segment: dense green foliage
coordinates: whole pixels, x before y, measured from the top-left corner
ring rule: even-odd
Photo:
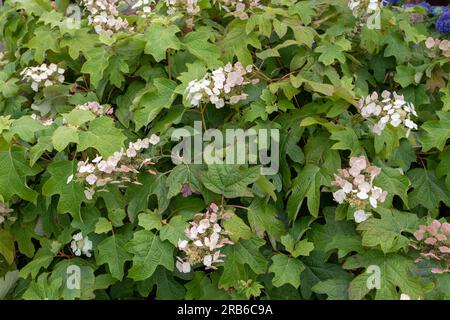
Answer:
[[[0,12],[0,32],[4,47],[0,64],[0,299],[253,299],[399,299],[402,293],[413,299],[450,299],[450,272],[431,272],[437,268],[450,268],[450,254],[441,249],[440,260],[432,259],[415,262],[432,244],[422,244],[414,234],[420,225],[428,225],[435,219],[443,224],[450,219],[450,102],[448,42],[440,47],[426,44],[427,38],[446,39],[433,27],[436,19],[423,8],[382,7],[380,28],[371,28],[353,15],[346,0],[260,0],[262,7],[246,7],[246,17],[234,16],[221,7],[221,1],[199,0],[200,11],[191,15],[181,9],[169,13],[164,1],[157,1],[149,15],[136,14],[126,2],[118,8],[127,25],[111,35],[99,35],[87,18],[89,13],[80,2],[81,22],[68,15],[68,0],[6,0]],[[173,164],[169,154],[176,143],[170,137],[176,128],[192,129],[195,121],[202,121],[204,128],[280,129],[280,166],[277,174],[261,176],[258,165]],[[184,274],[176,266],[180,239],[185,239],[185,230],[198,213],[205,213],[213,202],[225,216],[220,223],[233,243],[222,247],[223,262],[215,263],[216,269],[207,269],[200,262]],[[108,184],[102,190],[86,195],[86,184],[77,173],[77,163],[100,156],[106,159],[135,141],[146,138],[161,139],[141,153],[155,164],[132,174],[134,183]],[[355,222],[355,206],[334,201],[336,186],[332,184],[338,169],[351,167],[350,158],[363,156],[382,170],[373,183],[388,193],[361,223]],[[254,65],[248,77],[260,80],[244,86],[245,99],[218,109],[210,102],[193,108],[185,91],[189,83],[220,67],[240,61],[243,66]],[[413,104],[418,115],[410,118],[419,126],[406,134],[405,127],[388,125],[379,135],[372,131],[371,119],[362,116],[358,100],[376,91],[381,98],[382,91],[396,92]],[[56,64],[65,77],[43,85],[34,90],[22,70],[44,64]],[[75,254],[74,235],[81,233],[93,243],[89,254]],[[81,288],[71,289],[67,287],[69,266],[79,266]],[[367,286],[370,266],[380,267],[380,288]],[[94,101],[111,110],[98,114],[75,107]]]

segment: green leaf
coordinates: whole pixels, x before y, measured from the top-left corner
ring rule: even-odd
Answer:
[[[49,274],[47,273],[43,273],[35,280],[31,281],[31,282],[26,290],[23,294],[22,298],[26,300],[59,300],[60,296],[59,292],[63,282],[63,278],[58,278],[51,280],[48,278]]]
[[[159,230],[162,226],[161,222],[161,218],[158,213],[151,212],[149,213],[140,213],[138,216],[138,225],[142,227],[146,230],[150,230],[155,229]]]
[[[302,261],[306,269],[301,273],[301,283],[300,290],[302,295],[304,299],[310,299],[312,294],[312,289],[317,283],[331,279],[337,280],[338,279],[347,279],[352,276],[344,270],[343,270],[341,266],[336,264],[326,262],[325,254],[323,252],[314,250],[309,257],[302,258]]]
[[[298,288],[301,282],[300,274],[305,270],[305,267],[301,261],[283,254],[275,254],[272,258],[273,263],[269,268],[268,272],[273,272],[275,275],[271,282],[277,287],[280,287],[285,284],[290,284],[296,288]]]
[[[80,217],[80,207],[83,202],[87,201],[84,195],[84,190],[83,185],[74,179],[71,182],[67,183],[68,177],[73,174],[76,174],[76,163],[71,161],[60,161],[51,163],[47,169],[47,170],[51,177],[46,181],[42,188],[42,194],[48,197],[58,194],[59,198],[57,209],[59,213],[71,213],[73,217]]]
[[[223,38],[218,41],[217,44],[220,48],[221,52],[223,52],[223,57],[224,61],[233,61],[233,59],[236,55],[238,61],[239,61],[245,66],[253,63],[253,59],[249,49],[248,48],[249,45],[257,49],[261,49],[261,44],[258,38],[258,34],[254,32],[248,34],[246,31],[246,22],[239,19],[234,19],[227,25],[225,33]]]
[[[398,169],[391,168],[383,166],[380,174],[376,177],[374,181],[374,185],[383,187],[381,188],[388,192],[387,201],[386,199],[385,203],[391,203],[395,194],[400,197],[407,206],[408,204],[408,199],[407,192],[409,188],[410,183],[407,177]]]
[[[180,49],[180,42],[176,35],[176,33],[180,32],[179,28],[174,24],[167,26],[165,26],[159,23],[152,23],[149,29],[145,32],[144,37],[146,43],[144,52],[147,54],[151,54],[157,63],[166,58],[166,50],[170,48],[177,50]]]
[[[351,270],[363,268],[367,268],[370,266],[376,266],[380,268],[380,289],[376,289],[375,299],[398,300],[400,295],[397,288],[400,288],[401,293],[408,294],[412,299],[423,298],[423,291],[418,281],[410,276],[410,272],[415,266],[414,260],[398,254],[385,254],[380,251],[371,250],[361,254],[355,255],[346,260],[343,268]],[[369,276],[376,274],[364,273],[363,279],[356,277],[351,283],[349,287],[349,295],[350,299],[362,299],[367,293],[367,281]]]
[[[55,254],[47,248],[40,248],[35,255],[32,261],[31,261],[21,269],[19,274],[21,278],[26,278],[30,275],[34,279],[39,273],[41,268],[46,268],[50,265],[54,258]]]
[[[204,27],[204,29],[200,28],[195,31],[189,33],[185,36],[183,40],[183,44],[189,52],[202,61],[210,68],[217,68],[223,64],[220,60],[220,53],[219,48],[215,45],[209,42],[208,40],[211,35],[212,31],[208,28]]]
[[[114,279],[122,280],[124,273],[124,265],[126,261],[130,261],[132,257],[130,253],[125,250],[126,239],[124,235],[118,234],[114,234],[109,237],[105,239],[98,244],[98,254],[96,257],[96,261],[99,266],[104,264],[108,264],[111,275]]]
[[[79,137],[77,128],[73,127],[66,126],[62,125],[64,126],[59,126],[54,132],[52,137],[52,141],[54,148],[58,151],[62,151],[71,143],[78,143],[79,141]]]
[[[143,173],[138,176],[138,181],[142,183],[142,185],[137,185],[133,184],[128,187],[126,195],[129,202],[127,209],[127,212],[131,220],[133,221],[136,214],[147,209],[150,195],[156,195],[158,202],[158,209],[160,213],[167,209],[169,203],[167,196],[166,176],[162,174],[157,174],[155,175],[147,173]]]
[[[160,265],[173,272],[174,267],[173,246],[166,242],[161,241],[159,237],[147,230],[142,230],[134,233],[133,238],[127,245],[127,251],[134,254],[132,261],[133,263],[128,275],[132,280],[139,281],[144,280],[150,277],[155,272],[156,268]]]
[[[78,58],[81,52],[90,52],[95,46],[98,40],[98,35],[89,33],[86,29],[77,29],[73,35],[71,36],[66,35],[61,39],[60,44],[61,47],[68,47],[68,52],[70,56],[74,60]]]
[[[45,128],[40,122],[33,119],[29,116],[24,116],[19,119],[15,120],[12,124],[10,130],[12,134],[17,134],[19,137],[28,142],[32,142],[35,138],[35,133]]]
[[[295,220],[296,217],[304,199],[307,198],[307,206],[310,212],[313,216],[317,217],[319,212],[320,196],[320,190],[321,186],[330,184],[330,177],[324,174],[319,167],[312,165],[307,165],[302,169],[297,177],[293,180],[291,193],[287,205],[287,209],[288,215],[291,220]]]
[[[173,274],[164,268],[158,267],[152,277],[143,282],[143,283],[147,290],[143,296],[148,296],[151,291],[155,285],[157,286],[156,295],[156,299],[161,300],[179,300],[184,298],[186,290],[173,276]]]
[[[137,130],[147,125],[154,120],[159,113],[165,108],[170,108],[174,100],[176,95],[175,93],[176,83],[166,78],[158,78],[154,80],[154,87],[152,87],[141,95],[137,100],[133,102],[137,109],[134,114],[134,118],[136,125],[136,130]]]
[[[421,128],[427,132],[421,139],[423,151],[427,151],[434,147],[442,151],[447,141],[450,137],[450,112],[438,111],[436,113],[441,120],[431,120],[424,123]]]
[[[70,113],[64,115],[65,120],[66,119],[69,126],[78,127],[83,124],[90,121],[95,119],[95,115],[92,112],[84,110],[73,109]],[[60,126],[58,129],[61,128]]]
[[[42,63],[45,59],[45,54],[48,50],[52,50],[54,52],[59,52],[58,44],[59,34],[56,30],[52,30],[48,27],[41,27],[36,29],[34,33],[34,37],[27,43],[28,48],[35,50],[34,57],[38,63]]]
[[[450,206],[450,192],[445,187],[442,181],[437,178],[434,171],[429,171],[421,168],[417,168],[408,172],[407,175],[411,182],[412,191],[408,195],[411,208],[421,205],[431,211],[435,211],[439,206],[440,201],[444,202],[448,206]]]
[[[313,1],[302,1],[294,4],[293,6],[289,7],[289,13],[295,13],[299,15],[301,20],[304,25],[308,25],[310,24],[312,20],[311,18],[316,15],[315,9],[315,5]]]
[[[178,215],[170,219],[169,223],[163,225],[160,231],[160,237],[162,241],[167,240],[176,247],[180,239],[184,239],[185,237],[184,230],[190,225],[184,221],[182,216]]]
[[[344,48],[338,45],[332,44],[324,44],[319,46],[315,49],[315,53],[316,52],[322,53],[321,54],[318,59],[318,61],[323,63],[323,64],[327,66],[332,64],[337,60],[342,63],[345,63],[346,59],[345,55],[344,54]]]
[[[236,287],[241,279],[245,279],[245,270],[244,265],[248,265],[254,273],[259,274],[266,272],[267,264],[267,260],[259,251],[260,247],[265,244],[265,241],[253,236],[250,240],[241,240],[233,246],[226,246],[223,251],[226,255],[224,266],[224,270],[219,281],[219,288],[225,288]]]
[[[319,294],[324,294],[328,295],[327,300],[348,300],[348,288],[350,283],[350,279],[345,278],[341,279],[328,279],[324,281],[321,281],[312,287],[312,291]]]
[[[262,238],[264,237],[264,232],[266,232],[272,236],[277,240],[279,240],[282,234],[286,233],[285,232],[284,224],[277,218],[277,213],[276,208],[271,202],[266,199],[260,198],[255,198],[252,202],[248,209],[248,219],[251,227],[254,232]]]
[[[3,198],[3,201],[8,201],[13,195],[17,195],[23,199],[35,203],[37,199],[38,193],[26,185],[26,176],[34,176],[41,170],[36,166],[28,167],[25,149],[18,145],[14,145],[10,146],[4,139],[0,137],[0,199]]]
[[[89,129],[88,131],[83,131],[79,132],[79,138],[78,151],[83,151],[90,147],[95,149],[105,158],[109,157],[115,152],[123,148],[126,138],[121,129],[116,128],[112,119],[108,117],[100,117],[90,122]]]
[[[394,80],[400,84],[403,88],[405,88],[410,85],[415,83],[415,77],[416,71],[414,67],[408,65],[404,65],[402,66],[397,66],[396,69],[396,74],[394,78]]]
[[[107,233],[112,230],[112,226],[111,222],[107,219],[103,217],[100,217],[97,222],[95,226],[95,233],[99,234],[106,233]]]
[[[94,269],[90,263],[80,258],[76,258],[72,259],[64,259],[60,261],[55,265],[49,278],[50,282],[56,281],[61,278],[63,284],[60,288],[60,299],[69,300],[81,299],[82,300],[90,300],[95,298],[94,287],[95,289],[95,280]],[[79,284],[79,287],[70,287],[76,283]],[[78,283],[73,281],[79,276]]]
[[[5,276],[0,278],[0,300],[4,300],[10,291],[15,287],[16,283],[19,278],[19,273],[18,269],[13,271],[8,271],[5,275]]]
[[[357,155],[361,153],[361,146],[358,137],[355,132],[352,128],[347,127],[342,130],[329,130],[331,134],[330,139],[339,141],[333,145],[331,149],[338,150],[350,150],[352,155]]]
[[[233,213],[229,212],[227,212],[227,214],[232,216],[228,219],[223,221],[222,224],[224,228],[229,234],[230,238],[233,242],[237,242],[241,239],[247,240],[251,238],[252,234],[251,230],[240,217]]]
[[[81,69],[81,73],[86,73],[90,75],[90,79],[91,85],[96,89],[100,81],[103,77],[103,73],[109,64],[109,59],[111,56],[110,52],[104,47],[95,47],[86,51],[85,50],[86,61],[83,65]]]
[[[314,247],[314,243],[310,242],[306,239],[299,241],[295,241],[293,237],[289,234],[285,235],[281,237],[281,242],[285,247],[286,250],[295,258],[296,258],[301,255],[304,256],[309,256],[310,252],[313,251]]]
[[[406,60],[411,54],[411,50],[404,40],[403,36],[397,31],[391,31],[390,34],[384,35],[384,44],[387,45],[384,51],[384,57],[395,56],[396,60],[399,65],[403,64]]]
[[[10,265],[14,262],[15,254],[14,238],[13,237],[8,230],[2,229],[0,229],[0,254],[5,258],[6,262]]]
[[[410,243],[410,239],[405,235],[405,231],[411,234],[417,229],[419,224],[417,215],[390,209],[379,208],[374,210],[380,215],[380,219],[372,217],[361,223],[359,225],[357,229],[362,231],[362,245],[368,247],[375,247],[379,246],[384,253],[396,252],[403,248],[407,248]]]
[[[208,171],[201,174],[200,179],[206,188],[227,198],[233,198],[245,196],[248,197],[252,197],[253,195],[251,191],[247,186],[257,180],[260,175],[260,166],[255,166],[248,168],[238,165],[218,164],[208,165]]]

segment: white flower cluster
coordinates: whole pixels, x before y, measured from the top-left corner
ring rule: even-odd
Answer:
[[[383,6],[383,0],[351,0],[348,2],[348,6],[352,12],[353,16],[357,19],[357,23],[355,27],[354,32],[358,32],[362,26],[366,25],[368,29],[381,29],[381,9]]]
[[[152,5],[156,2],[153,0],[138,0],[137,2],[132,5],[132,9],[136,10],[136,14],[144,18],[148,16],[151,12],[152,14]]]
[[[197,14],[200,12],[200,8],[198,4],[198,0],[165,0],[166,5],[168,8],[168,14],[173,14],[177,12],[178,11],[185,11],[187,14],[192,16]]]
[[[128,21],[119,16],[118,4],[119,0],[84,0],[84,5],[89,12],[88,21],[90,25],[93,25],[95,30],[97,34],[111,36],[115,33],[129,29],[129,25]]]
[[[71,246],[72,251],[76,256],[80,256],[83,254],[87,256],[87,257],[91,257],[92,243],[87,236],[83,237],[82,232],[75,234],[72,239]]]
[[[359,18],[369,15],[373,14],[374,13],[382,8],[382,2],[384,1],[376,0],[349,0],[348,5],[349,9],[351,10],[354,17]]]
[[[242,92],[243,86],[250,83],[255,84],[259,81],[256,79],[250,81],[245,78],[247,74],[252,72],[252,65],[248,65],[245,69],[239,61],[233,65],[229,63],[225,66],[206,74],[201,80],[194,80],[189,83],[186,89],[186,98],[192,106],[197,107],[201,102],[214,104],[217,109],[222,108],[226,103],[235,104],[247,98],[247,94]]]
[[[31,114],[31,116],[30,117],[35,120],[40,122],[41,124],[45,126],[49,126],[53,124],[54,120],[50,117],[46,118],[42,118],[42,117],[36,114]]]
[[[180,272],[187,273],[191,271],[191,266],[201,263],[208,269],[214,269],[218,268],[212,264],[216,263],[223,262],[222,258],[226,255],[220,253],[219,249],[226,245],[234,245],[227,237],[228,233],[220,226],[220,220],[227,219],[226,214],[220,214],[218,206],[213,203],[209,207],[206,213],[198,213],[185,231],[185,235],[190,240],[184,240],[180,239],[178,243],[178,248],[185,253],[185,258],[177,257],[176,267]]]
[[[74,109],[80,110],[89,111],[98,116],[108,115],[112,114],[113,110],[109,105],[101,105],[97,102],[96,101],[92,101],[81,105],[77,105]]]
[[[428,37],[425,42],[425,44],[426,48],[431,50],[428,53],[429,57],[432,58],[440,57],[441,56],[450,57],[450,41],[445,39],[441,40],[436,38]]]
[[[160,139],[157,135],[153,135],[149,138],[139,139],[134,143],[130,142],[127,150],[120,149],[120,152],[116,152],[105,160],[99,155],[91,161],[87,160],[78,162],[77,171],[77,178],[88,185],[84,192],[87,199],[91,200],[97,188],[102,187],[108,184],[118,184],[129,183],[140,184],[137,180],[137,175],[142,167],[155,164],[148,158],[139,157],[140,153],[151,146],[157,144]],[[66,183],[70,183],[73,179],[73,175],[69,175]],[[151,175],[156,173],[152,170],[147,170]]]
[[[378,120],[376,124],[372,126],[372,131],[380,136],[387,124],[391,125],[396,128],[402,124],[407,130],[406,137],[409,136],[411,129],[417,130],[418,126],[411,119],[411,115],[417,116],[413,103],[406,102],[403,95],[399,95],[395,92],[391,93],[386,90],[381,93],[382,100],[380,101],[377,93],[375,92],[365,98],[360,98],[358,105],[362,117],[367,118],[373,117]]]
[[[56,64],[52,63],[48,65],[44,63],[42,65],[34,67],[28,67],[23,70],[20,74],[23,78],[24,81],[31,83],[31,87],[36,93],[39,89],[39,87],[47,87],[52,85],[57,84],[63,83],[65,79],[63,75],[65,71],[63,68],[59,68]]]
[[[249,18],[248,11],[254,8],[259,8],[261,7],[260,0],[218,0],[220,7],[224,9],[225,11],[230,12],[233,16],[242,20],[245,20]]]
[[[373,185],[373,180],[380,174],[381,168],[371,165],[365,156],[358,157],[352,157],[350,160],[350,168],[344,169],[339,169],[331,184],[340,188],[333,193],[334,200],[340,204],[346,202],[358,210],[354,214],[355,221],[359,223],[366,220],[371,215],[364,211],[368,203],[372,208],[377,208],[378,202],[384,202],[387,196],[387,192],[378,187]]]

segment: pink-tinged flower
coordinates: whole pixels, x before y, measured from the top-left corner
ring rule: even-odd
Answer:
[[[189,263],[189,262],[184,261],[182,260],[178,257],[177,259],[176,266],[179,271],[183,273],[189,273],[191,271],[191,267]]]
[[[215,203],[211,203],[208,208],[208,212],[210,212],[211,214],[211,212],[215,213],[218,212],[219,208]]]
[[[446,246],[440,246],[439,248],[440,252],[445,253],[450,253],[450,248]]]
[[[210,251],[213,251],[217,246],[219,238],[219,234],[217,233],[213,233],[210,237],[210,238],[205,237],[205,245],[208,246]]]
[[[358,192],[357,195],[358,198],[362,200],[364,200],[369,198],[368,194],[363,192]]]
[[[210,223],[209,219],[202,219],[199,223],[199,225],[197,229],[198,233],[202,234],[203,233],[209,228]]]
[[[191,189],[189,184],[188,183],[184,183],[181,189],[180,193],[181,193],[183,197],[187,197],[191,195],[192,195],[192,189]]]
[[[96,192],[92,189],[85,189],[84,192],[85,196],[88,200],[92,200],[93,196],[95,193]]]
[[[366,169],[368,162],[367,164],[367,160],[365,156],[362,156],[358,157],[354,157],[350,158],[350,166],[355,169],[361,171],[365,169]]]
[[[440,241],[445,241],[447,240],[447,236],[441,233],[440,233],[436,235],[435,234],[435,238]]]
[[[423,240],[424,236],[424,231],[418,230],[414,232],[414,234],[415,238],[419,241]]]
[[[206,255],[203,260],[203,264],[208,268],[211,267],[212,262],[213,258],[212,260],[213,257],[210,255]]]
[[[96,183],[96,186],[99,187],[105,186],[107,184],[112,181],[112,178],[107,177],[107,178],[98,179]]]
[[[181,238],[178,242],[178,247],[180,250],[184,250],[186,247],[188,243],[188,241],[186,240],[181,240]]]
[[[87,183],[91,185],[95,184],[96,180],[97,182],[97,177],[93,174],[91,174],[87,176],[85,180],[86,180]]]
[[[210,218],[209,219],[211,223],[215,223],[217,221],[218,217],[216,213],[214,212],[210,214]],[[225,219],[224,216],[223,219]]]
[[[371,191],[372,187],[368,182],[362,182],[362,183],[358,185],[359,190],[363,193],[369,193]]]
[[[437,233],[439,230],[441,226],[441,223],[437,220],[433,220],[430,226],[430,233],[433,235],[437,234]]]
[[[213,231],[217,233],[219,233],[222,229],[220,225],[216,223],[215,223],[213,227]]]
[[[431,272],[434,274],[440,274],[444,273],[444,270],[443,270],[439,268],[432,268]]]
[[[450,235],[450,224],[446,222],[442,224],[440,228],[441,231],[446,235]]]
[[[360,174],[358,175],[354,178],[353,182],[355,185],[359,185],[365,182],[365,178],[364,175]]]
[[[428,37],[425,42],[425,44],[426,48],[430,49],[435,46],[436,42],[435,42],[434,38],[430,37]]]
[[[343,203],[346,198],[346,196],[345,192],[341,189],[339,189],[339,190],[333,193],[334,200],[340,204]]]
[[[357,210],[354,214],[354,218],[356,223],[360,223],[366,220],[370,217],[370,214],[365,213],[363,210]]]
[[[203,245],[202,241],[200,240],[196,240],[195,242],[194,240],[194,245],[196,245],[198,247],[202,247]]]
[[[435,254],[431,252],[427,252],[429,253],[421,253],[421,255],[427,259],[434,258],[432,259],[440,260],[440,258]]]
[[[334,186],[344,187],[342,186],[345,184],[346,180],[345,180],[338,175],[336,174],[334,174],[334,180],[330,183]]]
[[[194,240],[197,238],[198,233],[196,225],[195,225],[190,228],[186,229],[186,235],[189,239]]]
[[[436,238],[433,237],[429,237],[424,241],[426,244],[433,245],[437,242]]]

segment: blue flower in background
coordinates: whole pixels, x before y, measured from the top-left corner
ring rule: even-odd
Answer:
[[[449,33],[450,31],[450,11],[445,11],[447,12],[442,13],[435,25],[437,31],[441,32],[442,33]]]
[[[432,7],[429,3],[425,2],[420,2],[422,3],[414,4],[406,4],[401,7],[403,8],[407,8],[420,6],[424,7],[428,9],[428,11],[430,11]]]
[[[433,6],[430,11],[434,16],[439,16],[444,13],[449,11],[449,8],[445,6]]]
[[[383,0],[385,1],[384,4],[387,5],[391,5],[399,2],[402,0]]]

